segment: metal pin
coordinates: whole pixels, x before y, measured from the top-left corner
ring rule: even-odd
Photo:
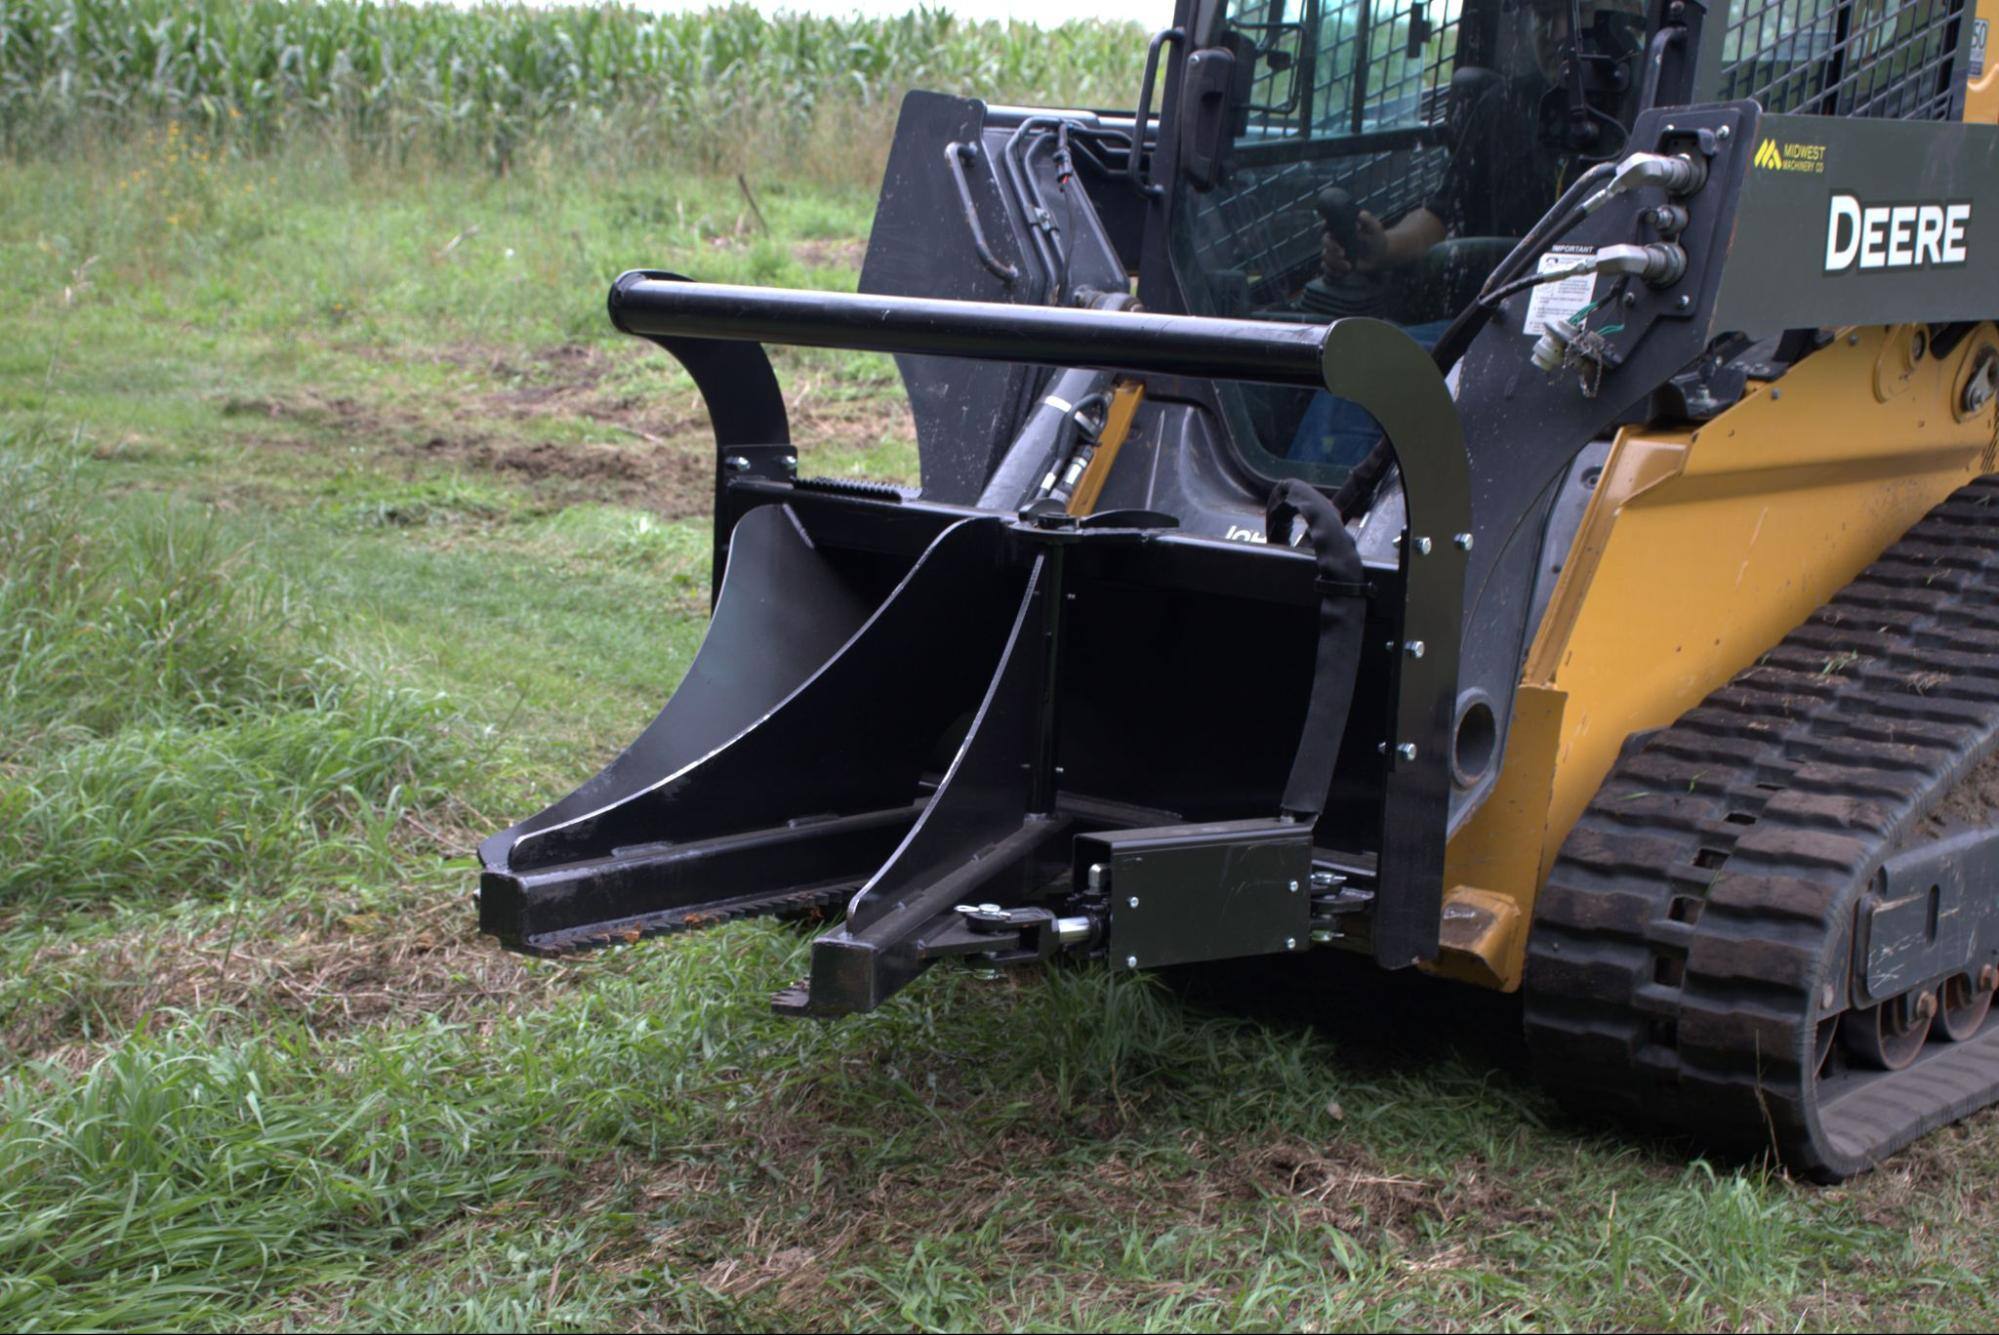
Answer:
[[[1397,746],[1396,753],[1403,761],[1414,761],[1418,754],[1418,747],[1412,742],[1403,742]]]

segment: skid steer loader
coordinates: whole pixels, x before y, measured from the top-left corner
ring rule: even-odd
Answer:
[[[1999,1096],[1999,478],[1999,90],[1985,47],[1992,0],[1179,0],[1129,113],[1012,108],[920,91],[902,105],[858,294],[767,290],[628,272],[609,291],[611,322],[676,356],[705,396],[716,439],[713,622],[679,689],[631,747],[573,793],[481,845],[480,926],[511,950],[556,955],[758,915],[827,920],[805,980],[774,995],[780,1013],[827,1018],[875,1009],[933,965],[1099,958],[1118,970],[1331,950],[1523,995],[1530,1050],[1561,1098],[1838,1180]],[[878,350],[898,357],[919,436],[920,488],[802,476],[765,342]]]

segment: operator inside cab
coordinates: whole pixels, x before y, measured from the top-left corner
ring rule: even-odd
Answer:
[[[1474,298],[1488,273],[1541,218],[1584,165],[1622,152],[1645,33],[1643,0],[1350,0],[1232,0],[1228,21],[1255,55],[1250,99],[1221,180],[1183,188],[1178,267],[1192,308],[1206,313],[1298,321],[1366,316],[1394,322],[1427,348]],[[1257,443],[1274,471],[1338,481],[1379,439],[1379,427],[1361,408],[1321,392],[1238,385],[1223,391],[1235,438]]]
[[[1571,0],[1524,0],[1535,65],[1515,79],[1495,79],[1478,88],[1469,107],[1453,119],[1458,130],[1438,189],[1387,227],[1366,207],[1359,211],[1352,255],[1328,229],[1322,240],[1322,267],[1325,278],[1336,281],[1353,271],[1376,272],[1416,263],[1447,239],[1455,237],[1517,238],[1525,235],[1553,204],[1579,156],[1561,136],[1566,121],[1550,98],[1561,93],[1562,59],[1571,37]],[[1579,4],[1586,25],[1599,14],[1627,13],[1643,22],[1634,0]],[[1611,127],[1611,148],[1621,140],[1621,127]]]

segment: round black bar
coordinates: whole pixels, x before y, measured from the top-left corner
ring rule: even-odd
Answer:
[[[625,332],[653,338],[707,338],[1035,363],[1324,388],[1322,360],[1328,325],[1229,319],[695,283],[647,270],[623,274],[611,287],[608,304],[613,325]]]

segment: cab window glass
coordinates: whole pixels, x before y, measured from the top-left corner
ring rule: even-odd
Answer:
[[[1570,0],[1234,0],[1226,16],[1234,51],[1252,67],[1224,168],[1212,183],[1177,180],[1173,248],[1176,271],[1195,311],[1231,317],[1321,322],[1353,315],[1388,320],[1428,345],[1473,297],[1491,269],[1551,205],[1578,153],[1560,140],[1564,113],[1554,77],[1571,22]],[[1233,433],[1259,470],[1335,481],[1370,448],[1377,431],[1364,411],[1314,392],[1243,386],[1223,391]],[[1631,61],[1643,43],[1641,0],[1586,0],[1581,6],[1589,48]],[[1593,110],[1609,128],[1604,145],[1614,147],[1622,133],[1615,116]]]

